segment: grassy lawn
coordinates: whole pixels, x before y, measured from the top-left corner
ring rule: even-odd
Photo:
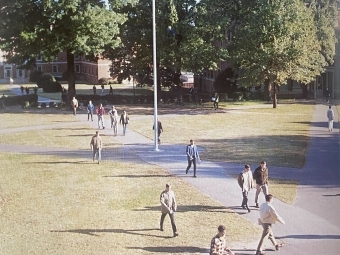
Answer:
[[[206,252],[218,224],[225,224],[228,229],[227,237],[230,243],[247,242],[256,242],[260,233],[260,228],[237,214],[227,210],[222,206],[176,177],[171,177],[161,168],[145,164],[134,164],[105,161],[100,164],[93,164],[91,160],[40,155],[1,153],[0,158],[2,162],[0,188],[0,222],[1,226],[0,253],[13,255],[30,254],[175,254],[200,254]],[[171,182],[179,204],[176,220],[180,236],[173,239],[169,218],[165,219],[165,232],[158,231],[160,214],[159,196],[166,182]]]
[[[271,108],[255,109],[238,109],[225,112],[216,112],[212,111],[202,114],[189,111],[180,115],[160,115],[159,118],[162,123],[164,131],[161,136],[162,142],[169,143],[188,144],[190,139],[194,139],[197,145],[202,147],[206,150],[201,154],[202,159],[241,163],[257,164],[262,160],[266,160],[268,165],[283,166],[301,168],[305,164],[306,151],[309,139],[309,124],[313,115],[314,106],[306,104],[288,104],[275,109]],[[130,128],[150,138],[153,138],[153,116],[136,116],[136,122],[131,115]]]

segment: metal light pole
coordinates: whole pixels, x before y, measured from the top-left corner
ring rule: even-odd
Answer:
[[[152,17],[153,39],[153,68],[154,88],[154,131],[155,151],[158,151],[158,126],[157,107],[157,69],[156,50],[156,21],[155,4],[155,0],[152,0]]]

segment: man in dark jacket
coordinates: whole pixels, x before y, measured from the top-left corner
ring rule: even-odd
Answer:
[[[264,161],[262,161],[259,167],[255,169],[253,176],[256,182],[256,186],[255,203],[257,208],[259,208],[258,199],[259,194],[261,191],[261,189],[265,196],[269,194],[268,185],[268,169],[266,166],[266,162]]]

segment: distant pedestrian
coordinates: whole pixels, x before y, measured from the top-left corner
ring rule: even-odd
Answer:
[[[96,87],[97,86],[93,85],[93,94],[96,95]]]
[[[226,236],[226,228],[224,225],[220,225],[219,227],[218,225],[218,231],[217,235],[212,238],[210,248],[210,255],[231,255],[235,254],[226,246],[225,234]]]
[[[157,129],[158,133],[157,131],[158,135],[158,144],[160,144],[160,143],[161,139],[160,141],[160,136],[163,131],[162,124],[158,119],[157,121]],[[154,131],[154,127],[153,125],[153,129]]]
[[[326,99],[326,103],[329,103],[330,95],[329,89],[327,88],[325,93]]]
[[[256,207],[259,208],[258,200],[259,194],[261,191],[263,192],[265,196],[269,194],[268,183],[268,168],[266,167],[266,163],[267,162],[263,161],[259,164],[261,165],[255,169],[253,176],[256,182],[256,186],[255,203]]]
[[[188,163],[188,165],[186,169],[186,173],[187,175],[190,168],[193,163],[194,171],[194,177],[196,177],[196,166],[197,160],[201,160],[200,159],[197,147],[194,143],[194,140],[190,140],[190,144],[186,147],[186,152]]]
[[[214,104],[214,110],[217,110],[218,108],[219,101],[219,97],[218,93],[215,93],[213,97],[211,98],[215,100],[213,100]]]
[[[101,158],[102,143],[102,139],[99,134],[99,131],[96,131],[96,134],[92,137],[90,145],[93,152],[93,162],[96,158],[98,160],[98,164],[100,164]]]
[[[24,91],[24,87],[22,86],[20,86],[21,93],[23,96]]]
[[[334,113],[332,109],[331,110],[331,106],[329,106],[329,108],[327,112],[328,123],[328,127],[329,131],[332,131],[333,129],[333,125]]]
[[[91,121],[93,121],[94,106],[91,100],[90,100],[87,106],[88,120],[88,122],[91,116]]]
[[[110,117],[111,121],[111,128],[112,128],[114,132],[114,136],[117,136],[117,128],[118,118],[117,109],[116,111],[115,106],[112,106],[112,108],[109,112]]]
[[[111,85],[110,86],[109,95],[113,95],[113,89]]]
[[[71,101],[71,105],[73,109],[73,114],[76,115],[76,113],[78,106],[78,101],[74,96],[73,99]]]
[[[104,85],[102,83],[101,88],[101,93],[104,94],[105,88],[104,90]]]
[[[260,210],[260,214],[259,223],[263,228],[263,232],[257,248],[256,255],[262,255],[266,253],[262,252],[264,240],[269,239],[275,247],[276,251],[282,248],[282,244],[278,244],[276,240],[272,231],[272,224],[275,224],[277,220],[278,221],[285,225],[285,221],[281,218],[272,205],[273,197],[271,194],[269,194],[265,196],[266,202],[261,205]]]
[[[26,87],[25,90],[26,91],[26,95],[29,95],[29,87]]]
[[[105,128],[105,119],[104,121],[105,110],[103,106],[102,105],[101,103],[97,109],[96,108],[96,113],[98,117],[98,127],[100,130],[100,123],[102,127],[104,130]]]
[[[12,85],[14,81],[12,77],[10,77],[9,80],[10,85]]]
[[[166,185],[166,189],[162,192],[160,196],[161,210],[162,213],[160,221],[160,231],[164,231],[163,227],[164,219],[168,213],[171,221],[171,223],[174,237],[178,236],[177,230],[174,217],[174,213],[177,209],[177,205],[175,195],[173,191],[171,189],[171,184],[167,183]]]
[[[127,111],[123,111],[123,113],[121,115],[120,119],[120,123],[123,127],[123,134],[125,137],[127,125],[129,122],[129,117],[126,112]]]
[[[36,85],[34,88],[34,94],[37,95],[38,87]]]
[[[244,209],[248,210],[249,213],[250,211],[250,210],[248,206],[248,193],[253,187],[253,177],[252,172],[249,165],[245,165],[244,171],[240,173],[238,177],[238,183],[242,190],[243,199],[242,202],[241,207]]]

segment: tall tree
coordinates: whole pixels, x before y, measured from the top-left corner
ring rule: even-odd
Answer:
[[[215,40],[225,40],[224,31],[224,27],[219,26],[215,23],[211,22],[212,17],[208,17],[207,10],[210,4],[194,0],[158,0],[156,4],[157,56],[158,72],[162,77],[157,77],[159,81],[172,79],[166,84],[181,85],[180,77],[183,70],[198,73],[206,69],[216,69],[218,61],[226,59],[226,51],[217,44]],[[128,13],[128,19],[121,27],[121,38],[124,45],[119,52],[121,56],[115,66],[123,69],[120,73],[129,73],[124,71],[128,68],[132,68],[139,73],[152,67],[152,5],[150,0],[140,0],[136,4],[127,5],[119,9],[124,13]],[[125,65],[127,57],[132,66]],[[112,53],[112,58],[118,58]],[[223,20],[229,19],[224,15]]]
[[[304,83],[308,83],[323,71],[327,63],[326,58],[322,54],[322,46],[317,36],[317,28],[314,22],[314,11],[300,0],[257,0],[252,2],[245,1],[245,7],[241,10],[245,15],[236,26],[232,44],[230,48],[231,61],[237,64],[240,70],[239,75],[239,83],[245,86],[257,85],[263,83],[268,85],[273,84],[274,90],[273,107],[276,108],[276,87],[287,82],[289,78]],[[246,8],[247,12],[243,12]]]
[[[53,60],[58,53],[65,50],[67,54],[67,63],[69,79],[69,95],[75,95],[75,83],[74,54],[89,54],[93,56],[97,56],[101,54],[106,44],[112,47],[117,47],[120,41],[116,35],[119,33],[118,25],[125,21],[124,15],[113,12],[106,7],[104,0],[71,0],[65,1],[43,0],[34,1],[26,0],[0,0],[0,48],[7,53],[7,62],[20,65],[25,64],[27,67],[35,62],[36,57],[40,55],[47,61]]]

